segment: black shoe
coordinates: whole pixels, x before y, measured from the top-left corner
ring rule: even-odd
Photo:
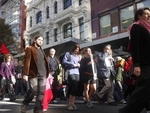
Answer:
[[[108,105],[116,106],[119,105],[115,102],[112,102],[108,103]]]
[[[103,104],[103,100],[97,95],[96,96],[97,101],[101,104]]]

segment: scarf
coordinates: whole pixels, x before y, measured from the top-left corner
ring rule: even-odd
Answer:
[[[127,30],[129,34],[129,41],[127,49],[130,53],[130,32],[133,25],[136,24],[141,26],[148,30],[150,33],[150,23],[146,22],[148,21],[143,20],[139,20],[135,22],[128,27]]]
[[[143,27],[149,31],[150,33],[150,23],[146,22],[148,21],[143,20],[139,20],[133,23],[133,24],[129,26],[127,30],[128,30],[129,34],[130,33],[132,26],[135,24],[139,25]]]

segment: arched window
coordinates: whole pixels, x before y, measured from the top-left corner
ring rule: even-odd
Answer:
[[[54,6],[54,12],[56,15],[58,7],[57,6],[57,1],[55,1]]]
[[[40,10],[36,15],[36,23],[39,24],[37,23],[42,22],[42,12]]]
[[[63,28],[64,32],[64,38],[72,37],[72,23],[69,23],[63,26],[65,27]]]
[[[64,0],[64,9],[65,9],[72,5],[72,0]]]
[[[50,18],[49,13],[49,6],[47,6],[46,9],[46,17],[47,19]]]
[[[30,27],[32,27],[32,16],[30,16]]]

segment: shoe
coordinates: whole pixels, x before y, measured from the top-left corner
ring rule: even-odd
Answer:
[[[124,100],[120,100],[122,101],[118,102],[118,104],[126,104],[128,103]]]
[[[88,102],[87,103],[87,107],[89,108],[93,108],[94,107],[91,101],[90,101]]]
[[[12,102],[16,100],[16,95],[15,97],[11,97],[10,100]]]
[[[74,111],[78,110],[77,106],[74,104],[72,104],[73,109]]]
[[[21,108],[21,113],[26,113],[27,107],[26,105],[22,105]]]
[[[69,104],[68,102],[67,107],[69,111],[75,111],[79,109],[73,104]]]
[[[103,101],[97,94],[96,97],[97,101],[101,104],[103,103]]]
[[[73,104],[69,104],[68,102],[67,107],[67,108],[69,111],[73,111],[74,109],[72,105]]]
[[[108,103],[108,105],[116,106],[119,105],[115,102],[112,102]]]
[[[54,103],[58,103],[58,101],[56,100],[51,101]]]

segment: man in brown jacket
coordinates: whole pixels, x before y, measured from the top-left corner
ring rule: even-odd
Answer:
[[[42,102],[44,94],[45,87],[46,83],[46,77],[48,76],[49,70],[48,62],[45,54],[41,47],[41,46],[43,43],[43,37],[39,35],[34,37],[34,43],[30,46],[26,48],[25,53],[25,58],[23,74],[24,74],[23,78],[24,80],[29,82],[29,89],[26,96],[25,97],[22,103],[24,104],[21,107],[21,113],[26,113],[26,109],[28,104],[31,102],[35,95],[36,95],[36,100],[34,108],[33,113],[42,113]]]

